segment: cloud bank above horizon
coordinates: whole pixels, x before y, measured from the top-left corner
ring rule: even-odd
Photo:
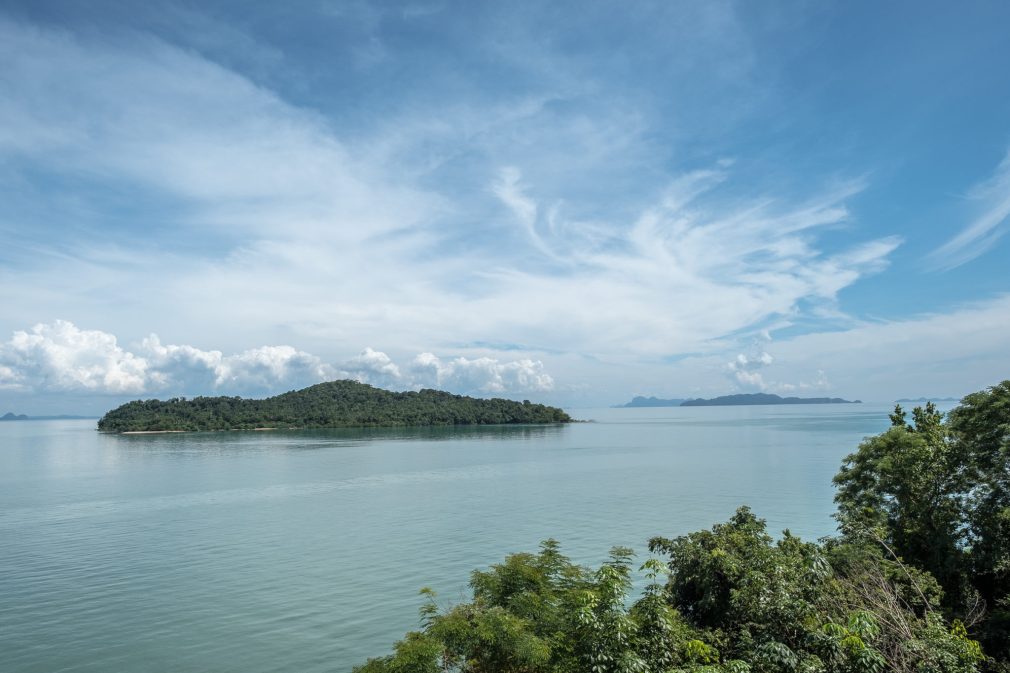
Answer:
[[[89,396],[98,400],[96,410],[108,405],[100,399],[151,396],[237,395],[265,396],[330,380],[349,379],[393,390],[439,389],[479,396],[531,397],[564,403],[583,392],[567,384],[558,385],[542,361],[526,358],[507,360],[490,357],[440,356],[427,352],[395,360],[384,352],[367,347],[351,359],[333,363],[288,345],[262,346],[231,354],[184,345],[165,344],[153,333],[126,349],[112,333],[85,329],[60,320],[15,332],[7,342],[0,342],[0,396],[53,395],[79,400]],[[689,380],[705,381],[705,385],[679,388],[694,396],[713,396],[728,389],[816,395],[834,391],[876,402],[895,400],[904,391],[919,390],[931,395],[963,395],[986,386],[986,377],[997,371],[1006,355],[1005,336],[1010,326],[1010,293],[988,302],[967,306],[954,313],[926,315],[899,321],[861,323],[836,332],[805,334],[777,342],[768,333],[758,334],[745,352],[736,353],[728,363],[721,354],[687,356],[677,364]],[[621,367],[625,371],[611,371],[611,379],[658,380],[655,366]],[[965,368],[961,352],[969,348],[984,374]],[[607,404],[624,401],[611,392]],[[572,364],[562,358],[556,362],[563,370]],[[935,381],[944,381],[944,389],[934,389]],[[896,387],[891,382],[897,377],[903,382]]]
[[[27,393],[89,393],[114,396],[220,394],[261,395],[343,378],[397,390],[415,390],[430,387],[484,395],[550,391],[555,383],[539,361],[527,360],[500,361],[492,358],[468,359],[462,356],[444,360],[431,353],[419,353],[402,369],[384,353],[367,347],[357,356],[341,364],[328,364],[316,356],[287,346],[264,346],[228,355],[216,350],[207,351],[188,345],[163,345],[156,334],[146,337],[131,351],[120,346],[115,335],[97,330],[84,330],[69,322],[58,320],[51,324],[39,324],[26,331],[16,331],[9,341],[0,343],[0,390]]]

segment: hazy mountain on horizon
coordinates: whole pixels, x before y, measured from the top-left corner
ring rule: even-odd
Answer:
[[[735,394],[706,399],[697,399],[684,401],[680,406],[726,406],[749,405],[783,405],[806,404],[848,404],[861,403],[861,400],[850,401],[840,398],[814,398],[782,397],[778,395],[765,393],[753,393],[751,394]]]
[[[743,393],[727,395],[708,399],[696,398],[674,399],[665,399],[653,397],[636,396],[628,403],[621,405],[615,405],[615,408],[636,408],[690,406],[724,406],[757,405],[812,404],[826,404],[861,403],[861,400],[850,401],[840,398],[816,398],[782,397],[778,395],[765,393]]]
[[[655,407],[671,407],[679,406],[688,399],[665,399],[654,397],[635,396],[630,402],[615,406],[615,408]]]
[[[0,417],[0,421],[16,421],[39,420],[83,420],[97,418],[97,416],[75,415],[54,415],[32,416],[24,414],[15,414],[12,412],[8,412]]]

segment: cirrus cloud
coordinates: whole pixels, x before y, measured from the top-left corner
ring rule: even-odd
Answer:
[[[458,343],[503,341],[606,358],[646,359],[708,349],[706,344],[773,318],[802,312],[812,304],[834,304],[839,291],[884,268],[900,237],[872,237],[832,249],[820,243],[823,231],[852,225],[847,202],[865,188],[857,179],[798,198],[741,191],[730,160],[712,160],[706,169],[642,167],[653,147],[647,124],[628,112],[637,106],[603,97],[588,100],[583,74],[558,70],[559,79],[479,109],[459,105],[419,112],[418,118],[379,120],[364,133],[342,133],[319,112],[296,104],[233,69],[153,35],[132,33],[103,41],[89,35],[0,19],[5,100],[0,106],[0,156],[11,158],[25,184],[34,185],[38,174],[65,185],[70,203],[11,192],[24,202],[8,221],[21,233],[69,220],[81,228],[36,242],[19,232],[0,272],[0,294],[11,329],[34,320],[40,304],[52,315],[99,316],[118,333],[200,324],[202,337],[221,344],[272,339],[277,324],[287,326],[306,348],[327,358],[381,338],[391,351],[414,353]],[[109,191],[130,193],[142,213],[161,212],[159,226],[141,229],[125,225],[109,237],[107,217],[96,217]],[[579,175],[603,175],[619,166],[634,188],[617,208]],[[564,147],[545,144],[516,155],[514,138],[553,138],[559,125],[567,129]],[[568,97],[592,107],[593,115],[560,116]],[[290,365],[303,372],[269,376],[311,377],[314,362]],[[420,166],[417,158],[435,143],[439,160]],[[179,352],[171,355],[200,368],[201,355]],[[373,361],[345,367],[375,377]],[[478,115],[479,131],[457,135]],[[536,375],[519,368],[516,380],[536,381]],[[260,361],[296,358],[288,354],[260,355]],[[147,300],[140,306],[129,298],[141,290]]]

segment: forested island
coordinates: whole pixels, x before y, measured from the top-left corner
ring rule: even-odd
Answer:
[[[815,398],[783,397],[773,394],[759,393],[751,394],[736,394],[716,397],[709,399],[696,399],[684,401],[680,406],[727,406],[750,405],[785,405],[808,404],[850,404],[861,403],[860,400],[851,401],[838,398]]]
[[[901,406],[895,408],[888,431],[866,439],[844,459],[835,479],[839,535],[816,542],[804,541],[786,531],[774,540],[763,521],[745,507],[713,528],[673,538],[655,537],[647,542],[651,556],[641,564],[630,549],[616,546],[598,569],[577,565],[562,555],[558,542],[547,539],[537,553],[519,553],[471,576],[472,601],[441,606],[431,591],[423,588],[419,630],[408,633],[389,656],[372,659],[355,669],[356,673],[578,673],[1008,673],[1010,662],[1010,380],[967,397],[945,417],[932,403],[913,409],[911,423]],[[636,568],[647,580],[637,600],[629,600]]]
[[[98,430],[108,432],[148,432],[357,427],[377,427],[568,423],[574,420],[561,409],[527,401],[519,402],[499,398],[481,399],[428,389],[415,392],[395,392],[348,380],[323,383],[264,399],[246,399],[239,397],[204,397],[133,401],[106,413],[98,422]]]

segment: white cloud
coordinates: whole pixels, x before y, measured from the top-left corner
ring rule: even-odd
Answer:
[[[884,400],[907,396],[917,397],[924,394],[962,395],[994,384],[1010,376],[1006,336],[1010,331],[1010,294],[963,306],[946,312],[874,323],[864,322],[843,331],[807,334],[777,343],[776,348],[769,348],[782,366],[783,378],[803,379],[806,372],[821,370],[830,378],[832,388],[863,399]]]
[[[732,382],[737,386],[745,390],[791,394],[826,390],[831,388],[824,370],[816,370],[811,378],[800,380],[794,378],[792,382],[768,377],[773,371],[772,365],[776,363],[776,358],[762,348],[770,348],[772,340],[770,333],[766,330],[761,330],[757,333],[751,354],[738,353],[734,359],[725,365],[725,370]],[[794,368],[782,367],[783,362],[779,362],[780,375],[788,371],[791,376],[801,376]],[[788,348],[782,348],[782,358],[788,360],[791,354]]]
[[[900,240],[887,236],[829,254],[817,244],[820,230],[847,224],[846,200],[863,188],[859,182],[825,190],[802,202],[736,193],[730,160],[671,179],[664,193],[639,187],[633,200],[590,221],[555,177],[642,159],[648,128],[619,106],[576,121],[563,149],[565,167],[508,152],[508,140],[527,127],[546,138],[561,123],[549,102],[565,96],[567,79],[555,90],[525,95],[508,115],[509,101],[497,101],[487,110],[458,105],[437,121],[443,130],[481,123],[455,140],[485,155],[473,168],[478,196],[432,186],[425,168],[400,159],[425,153],[434,132],[419,119],[347,141],[322,118],[212,61],[149,36],[101,41],[11,22],[0,22],[0,50],[6,94],[0,106],[0,151],[64,175],[83,177],[125,191],[139,185],[170,200],[178,214],[159,226],[170,242],[210,236],[214,243],[176,256],[142,245],[85,235],[60,253],[32,254],[29,269],[0,268],[0,298],[10,330],[35,319],[41,304],[53,315],[99,316],[118,334],[138,334],[139,324],[163,333],[180,325],[200,325],[201,338],[219,344],[273,339],[280,324],[304,347],[333,360],[353,347],[382,339],[391,352],[414,352],[479,341],[525,343],[604,358],[652,358],[678,352],[711,351],[714,340],[810,304],[832,304],[838,291],[881,269]],[[197,353],[174,353],[178,366],[211,367]],[[315,375],[309,361],[290,377]],[[444,153],[450,158],[461,149],[449,142]],[[585,93],[586,86],[572,80],[573,91]]]
[[[265,346],[247,350],[223,360],[223,372],[218,380],[217,387],[231,390],[246,389],[265,391],[276,391],[278,387],[293,388],[302,387],[332,378],[334,371],[332,367],[324,363],[316,356],[297,350],[290,346]]]
[[[556,232],[542,227],[538,243],[564,264],[543,274],[526,267],[487,272],[497,284],[497,292],[477,302],[499,339],[521,342],[531,340],[530,334],[544,335],[538,340],[548,346],[609,357],[630,353],[647,356],[712,349],[712,341],[775,317],[794,315],[802,302],[833,307],[838,292],[863,277],[881,270],[901,239],[891,236],[860,243],[829,255],[815,245],[819,229],[843,226],[849,216],[843,201],[863,189],[860,183],[845,184],[800,204],[781,204],[761,198],[722,204],[718,191],[731,177],[722,169],[695,171],[674,181],[664,195],[629,223],[610,223],[601,238],[600,227],[583,227],[557,214]],[[533,211],[532,205],[518,213]]]
[[[1006,233],[1006,225],[1010,212],[1010,151],[1002,161],[990,177],[970,190],[968,197],[981,212],[973,221],[943,245],[931,253],[929,258],[938,268],[951,269],[959,266],[985,253]]]
[[[132,394],[143,392],[146,388],[148,376],[148,364],[146,360],[122,349],[114,335],[94,330],[81,330],[71,323],[58,320],[51,324],[38,324],[29,331],[16,331],[8,342],[0,344],[0,385],[10,388],[41,389],[57,391],[83,390],[103,393]]]
[[[404,383],[400,369],[386,353],[366,347],[360,354],[343,364],[340,370],[340,378],[347,378],[379,386],[401,387]]]
[[[755,388],[759,390],[764,390],[766,385],[759,370],[771,365],[775,358],[766,352],[762,351],[755,355],[749,356],[742,354],[738,354],[735,359],[727,364],[727,369],[735,381],[740,385],[746,388]]]
[[[140,349],[151,368],[148,385],[155,389],[184,388],[190,386],[205,386],[209,389],[218,385],[224,376],[223,354],[219,351],[204,351],[188,345],[162,345],[157,335],[152,334],[142,341]]]
[[[959,396],[990,386],[1010,377],[1010,360],[1006,336],[1010,331],[1010,294],[953,308],[944,312],[878,322],[858,322],[836,331],[804,334],[761,344],[760,348],[774,360],[765,367],[758,368],[765,391],[783,394],[808,394],[816,393],[874,402],[886,402],[902,397],[918,397],[922,395]],[[661,373],[662,380],[649,386],[649,394],[668,397],[691,395],[705,397],[726,394],[725,374],[736,382],[733,368],[728,365],[726,357],[702,355],[683,359]],[[636,377],[649,382],[650,372],[638,370]],[[753,361],[752,355],[744,355],[750,365]]]
[[[16,331],[10,340],[0,344],[0,389],[34,392],[87,392],[104,395],[179,394],[271,394],[343,377],[392,389],[415,389],[429,385],[459,393],[506,394],[551,390],[553,382],[540,361],[522,360],[504,362],[491,358],[470,359],[459,357],[443,361],[429,352],[416,356],[406,375],[386,353],[368,348],[339,367],[324,363],[319,357],[288,346],[264,346],[225,356],[218,350],[207,351],[188,345],[163,345],[156,334],[145,338],[134,353],[122,348],[113,334],[95,330],[83,330],[65,320],[38,325],[27,331]]]
[[[529,240],[540,252],[554,259],[558,259],[557,255],[546,245],[537,230],[539,208],[536,202],[525,193],[521,180],[521,172],[515,167],[509,167],[501,168],[498,178],[491,186],[492,191],[504,205],[508,207],[525,230]]]
[[[415,358],[410,369],[419,384],[430,387],[485,393],[501,393],[512,391],[546,392],[554,388],[553,378],[545,372],[542,362],[528,359],[506,362],[487,357],[472,359],[460,357],[445,361],[430,353],[422,353]]]
[[[288,346],[265,346],[226,356],[217,350],[206,351],[187,345],[162,345],[157,335],[151,335],[141,343],[139,354],[148,364],[148,377],[146,389],[154,391],[161,390],[203,391],[218,390],[233,392],[263,392],[276,391],[282,387],[301,387],[334,378],[336,371],[317,357]]]
[[[71,33],[11,22],[0,17],[0,58],[5,96],[0,105],[0,153],[31,159],[64,175],[152,189],[190,205],[194,218],[170,221],[171,226],[196,233],[208,227],[233,235],[289,239],[288,233],[332,246],[345,246],[410,225],[431,209],[432,197],[386,180],[336,138],[321,115],[289,104],[246,78],[192,52],[142,34],[94,42]]]

